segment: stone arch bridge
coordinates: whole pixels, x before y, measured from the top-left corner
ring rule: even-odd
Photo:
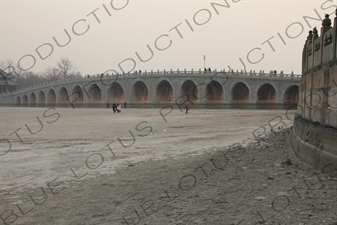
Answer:
[[[298,96],[300,75],[288,74],[283,74],[246,72],[202,71],[164,71],[135,73],[120,75],[98,75],[82,78],[42,84],[23,89],[19,89],[14,92],[1,95],[1,106],[8,106],[51,107],[57,106],[62,107],[106,107],[107,103],[112,104],[113,102],[123,104],[125,101],[129,107],[155,107],[167,105],[180,104],[188,103],[191,107],[210,108],[284,108],[292,105],[296,105],[298,101]]]

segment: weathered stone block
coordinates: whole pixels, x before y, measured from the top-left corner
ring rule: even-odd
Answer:
[[[326,71],[322,70],[320,70],[316,72],[312,75],[313,77],[312,84],[312,88],[315,92],[317,89],[321,89],[324,85],[324,78],[325,80],[324,72]]]
[[[332,60],[333,58],[334,51],[333,46],[333,39],[336,37],[333,37],[333,29],[329,29],[324,35],[323,40],[323,47],[322,62],[325,63],[326,63]]]
[[[324,109],[320,107],[317,107],[313,108],[311,112],[312,114],[311,113],[312,122],[317,122],[321,124],[325,124],[325,109]]]
[[[291,142],[296,155],[303,160],[315,168],[320,170],[329,164],[337,166],[337,131],[336,129],[321,125],[317,123],[313,123],[310,121],[300,117],[296,117],[294,124],[294,128],[291,135]]]
[[[327,112],[326,123],[324,123],[328,125],[327,126],[331,127],[335,127],[336,129],[337,125],[337,110],[332,110],[328,109]]]

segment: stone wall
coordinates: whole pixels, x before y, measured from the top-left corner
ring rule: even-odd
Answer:
[[[310,31],[304,46],[302,57],[302,77],[300,82],[298,110],[295,119],[291,139],[294,150],[297,156],[317,169],[324,171],[327,167],[337,169],[337,62],[336,58],[337,52],[336,44],[337,18],[337,9],[334,21],[334,26],[331,28],[331,21],[328,14],[322,22],[321,35],[319,36],[316,28]]]

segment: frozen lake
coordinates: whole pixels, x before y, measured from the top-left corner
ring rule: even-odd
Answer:
[[[254,135],[258,136],[271,131],[271,126],[277,124],[274,129],[291,127],[295,111],[277,110],[221,110],[193,109],[186,114],[178,109],[123,109],[121,114],[114,114],[111,109],[75,108],[5,108],[0,108],[0,136],[1,140],[0,153],[0,191],[21,191],[25,189],[32,189],[42,186],[55,179],[70,181],[77,178],[86,179],[102,174],[114,174],[116,167],[131,166],[137,162],[170,158],[177,158],[200,154],[205,151],[209,151],[216,147],[228,146],[237,142],[244,143],[254,140]]]

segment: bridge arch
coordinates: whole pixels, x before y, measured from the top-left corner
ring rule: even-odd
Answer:
[[[125,94],[124,89],[121,84],[117,82],[113,82],[110,86],[108,90],[107,97],[108,104],[109,103],[111,104],[116,103],[123,104],[123,103],[125,100]]]
[[[22,106],[28,106],[28,97],[25,93],[22,98]]]
[[[168,81],[164,79],[157,84],[156,91],[156,99],[157,103],[174,103],[175,100],[174,97],[173,87],[171,83]]]
[[[132,87],[131,95],[132,97],[132,103],[137,104],[147,104],[149,101],[149,89],[146,84],[142,81],[138,80],[139,81],[136,81]]]
[[[265,83],[258,87],[257,92],[257,104],[276,104],[277,102],[277,93],[276,89],[272,84],[268,83]]]
[[[16,98],[16,103],[15,101],[16,106],[21,106],[21,99],[18,95]]]
[[[155,73],[148,73],[141,76],[121,76],[117,83],[108,82],[109,78],[101,84],[96,76],[89,79],[77,80],[48,84],[43,86],[33,87],[22,91],[4,95],[6,101],[14,104],[20,104],[15,101],[21,102],[21,106],[27,105],[31,105],[31,92],[35,93],[37,106],[53,104],[56,105],[64,103],[69,104],[68,100],[75,103],[81,103],[86,106],[92,99],[95,92],[99,93],[97,96],[100,104],[105,104],[108,100],[111,105],[110,98],[114,101],[116,96],[123,96],[115,101],[122,102],[126,100],[131,103],[152,104],[174,104],[177,100],[181,103],[188,99],[181,97],[187,95],[194,104],[209,103],[236,103],[241,104],[250,102],[249,108],[255,107],[256,103],[265,103],[268,108],[277,106],[268,106],[277,103],[283,105],[295,104],[298,100],[297,93],[299,76],[292,79],[284,78],[271,79],[269,76],[261,76],[249,75],[241,75],[227,81],[226,83],[223,76],[213,76],[211,80],[209,79],[213,72],[202,74],[194,72],[178,73],[165,73],[165,77]],[[28,103],[23,99],[23,95],[27,95],[28,99]],[[62,88],[67,91],[62,95]],[[96,83],[96,88],[90,86]],[[216,83],[211,81],[215,78]],[[15,98],[19,96],[20,100]]]
[[[88,103],[94,105],[102,105],[102,93],[100,87],[95,83],[93,84],[92,84],[88,90]]]
[[[236,104],[250,104],[250,90],[249,85],[244,82],[239,81],[239,82],[234,83],[231,89],[231,103]]]
[[[29,106],[31,107],[35,107],[36,105],[36,96],[34,92],[33,91],[30,95],[29,100]]]
[[[68,100],[72,102],[71,103],[76,105],[80,105],[82,104],[83,106],[84,98],[83,91],[81,87],[79,85],[75,85],[73,88],[72,93],[69,97],[70,99]]]
[[[210,81],[206,87],[205,94],[205,103],[206,105],[210,104],[215,105],[224,104],[224,90],[222,85],[217,81]],[[212,107],[214,107],[213,105]]]
[[[48,105],[51,106],[55,106],[56,104],[56,95],[55,90],[51,88],[50,90],[49,88],[48,95]]]
[[[180,91],[179,102],[183,103],[184,102],[192,102],[193,104],[197,104],[198,102],[198,89],[196,83],[191,80],[185,80],[181,86]]]
[[[38,101],[37,101],[39,106],[45,106],[45,102],[46,104],[45,99],[45,93],[41,90],[38,94]]]
[[[64,87],[62,87],[59,92],[59,105],[62,106],[67,106],[67,103],[69,103],[68,98],[68,92],[66,88]]]
[[[294,105],[298,103],[299,99],[299,86],[297,85],[291,85],[285,90],[284,94],[283,103],[286,104],[290,104]]]

